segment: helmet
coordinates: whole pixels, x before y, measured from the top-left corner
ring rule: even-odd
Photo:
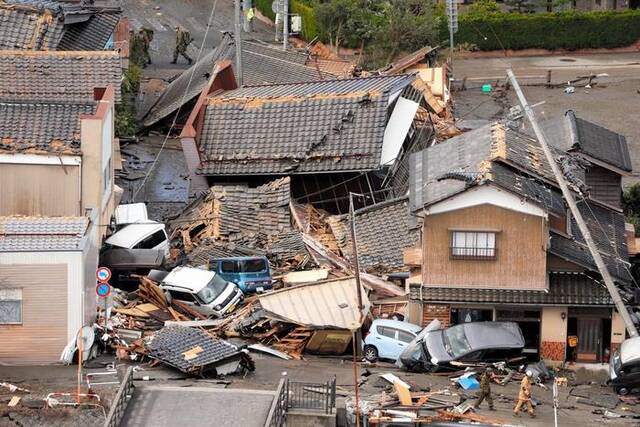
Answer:
[[[533,376],[533,372],[531,370],[527,370],[526,373],[526,374],[528,377],[532,377]]]

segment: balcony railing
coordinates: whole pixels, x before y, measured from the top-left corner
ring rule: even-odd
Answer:
[[[450,247],[450,259],[473,260],[492,260],[496,259],[497,255],[497,248],[475,247]]]

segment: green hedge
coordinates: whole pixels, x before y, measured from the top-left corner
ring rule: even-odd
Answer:
[[[302,19],[302,37],[306,40],[311,40],[318,35],[318,29],[315,20],[314,11],[312,7],[302,1],[294,0],[290,0],[290,13],[296,13],[300,15]],[[273,21],[275,21],[275,15],[272,10],[271,6],[273,0],[255,0],[256,8],[264,15]]]
[[[480,15],[473,14],[461,15],[459,19],[459,29],[454,38],[456,43],[467,43],[476,45],[480,50],[488,50],[541,48],[552,50],[557,49],[608,48],[628,46],[640,40],[640,10],[628,10],[621,12],[612,11],[598,12],[583,12],[571,11],[551,13],[522,14],[516,13],[496,13]],[[442,40],[448,40],[448,29],[442,28]]]

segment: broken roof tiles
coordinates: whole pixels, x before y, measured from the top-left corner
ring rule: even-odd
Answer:
[[[549,141],[555,146],[566,151],[576,151],[585,155],[590,158],[603,162],[607,165],[629,173],[633,169],[626,140],[624,136],[589,121],[577,117],[573,111],[570,110],[560,119],[546,121],[541,124]]]
[[[415,76],[398,76],[245,87],[225,92],[208,100],[199,145],[201,153],[201,173],[205,175],[251,175],[288,174],[327,171],[373,170],[379,168],[389,102],[390,98],[410,84]]]
[[[536,304],[589,305],[613,306],[613,302],[607,290],[601,283],[582,273],[557,273],[551,272],[549,276],[549,292],[541,291],[506,289],[445,288],[422,286],[421,290],[419,285],[410,287],[410,299],[443,303],[463,302],[467,303]]]
[[[120,18],[122,12],[119,7],[100,7],[54,1],[22,0],[5,0],[0,3],[0,49],[16,50],[103,50]]]
[[[94,101],[94,88],[103,88],[110,84],[114,87],[116,103],[120,100],[122,71],[120,58],[117,52],[112,51],[96,52],[42,52],[20,51],[0,51],[0,99],[19,101],[58,102],[87,100]]]
[[[76,251],[81,249],[84,236],[88,227],[89,221],[86,217],[44,217],[22,216],[6,216],[0,218],[0,252],[28,252],[51,251]]]
[[[308,58],[305,54],[290,50],[284,51],[271,45],[262,42],[242,40],[243,62],[243,77],[245,85],[253,85],[296,82],[321,80],[335,78],[333,74],[326,72],[320,72],[315,68],[306,65]],[[190,68],[186,70],[170,83],[155,104],[150,107],[149,111],[142,114],[144,127],[148,127],[174,112],[197,96],[209,81],[216,62],[227,60],[234,61],[236,52],[235,47],[235,42],[232,35],[226,33],[218,46]]]
[[[53,104],[29,102],[4,102],[0,99],[0,151],[40,154],[44,153],[77,155],[81,153],[80,148],[80,115],[85,114],[94,114],[96,107],[96,102],[77,103],[59,103]]]
[[[408,197],[389,201],[370,206],[356,211],[355,220],[359,260],[361,267],[368,271],[370,270],[390,272],[404,270],[403,255],[404,250],[413,246],[419,241],[419,231],[416,225],[411,221]],[[341,251],[347,259],[352,260],[352,244],[350,232],[349,219],[347,215],[339,217],[330,217],[329,222]]]

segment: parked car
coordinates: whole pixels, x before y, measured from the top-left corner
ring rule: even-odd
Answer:
[[[214,258],[209,261],[209,269],[215,272],[226,280],[234,283],[246,294],[266,291],[273,287],[271,274],[268,259],[264,256],[260,257],[242,257]]]
[[[168,257],[169,243],[164,224],[154,221],[148,221],[148,222],[125,225],[105,240],[105,246],[110,247],[115,247],[127,249],[152,249],[163,250]]]
[[[133,291],[137,289],[139,284],[139,279],[131,276],[138,275],[144,276],[154,269],[162,269],[165,258],[165,253],[163,250],[151,249],[126,249],[111,247],[101,251],[99,264],[109,268],[112,273],[111,284],[118,288],[129,291]]]
[[[629,394],[635,388],[640,388],[640,337],[634,337],[626,340],[622,343],[619,350],[615,352],[609,363],[609,378],[608,382],[613,388],[616,393],[623,395]]]
[[[369,361],[375,361],[378,359],[389,359],[395,361],[410,342],[414,340],[417,335],[422,329],[420,326],[406,322],[387,319],[375,319],[372,324],[364,340],[364,357]]]
[[[524,338],[518,324],[514,322],[473,322],[456,325],[441,330],[439,322],[435,324],[431,324],[417,336],[415,341],[409,344],[406,351],[399,358],[399,362],[406,368],[410,370],[436,370],[450,366],[452,362],[472,363],[477,362],[494,362],[508,360],[520,356],[525,345]]]
[[[190,267],[177,267],[161,279],[160,286],[163,290],[167,291],[172,299],[186,303],[203,314],[209,316],[221,317],[235,309],[238,304],[244,297],[243,293],[235,284],[224,279],[214,272]],[[149,277],[158,277],[157,272],[153,272]]]

